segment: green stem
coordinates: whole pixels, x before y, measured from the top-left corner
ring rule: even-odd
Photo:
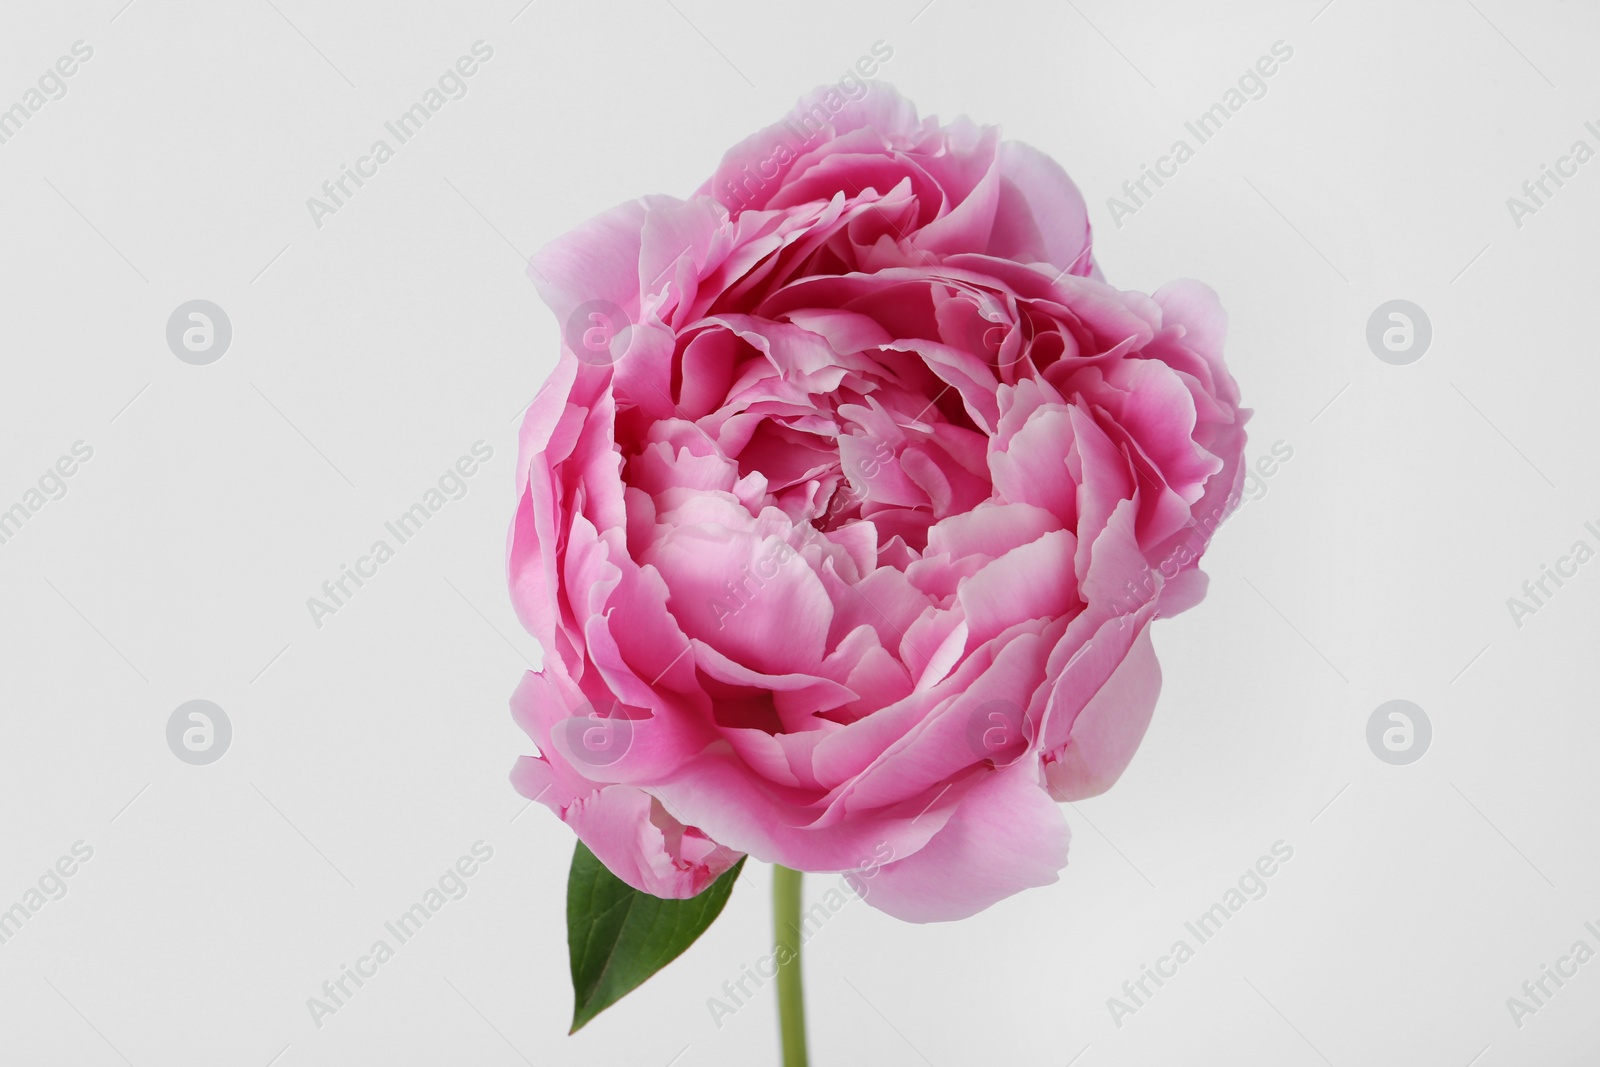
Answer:
[[[801,960],[801,872],[774,864],[773,894],[775,946],[779,964],[776,983],[778,1003],[783,1067],[808,1067],[804,1011]]]

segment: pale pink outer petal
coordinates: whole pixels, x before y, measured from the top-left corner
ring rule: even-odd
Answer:
[[[596,784],[575,772],[570,761],[553,762],[542,756],[520,758],[512,769],[512,783],[522,795],[542,803],[563,820],[612,872],[635,888],[661,897],[684,898],[697,894],[738,859],[738,853],[718,845],[697,831],[690,831],[647,793],[633,786]],[[570,700],[555,676],[548,672],[527,672],[510,701],[514,718],[544,751],[552,751],[550,725],[564,717]]]
[[[1072,275],[1097,276],[1091,256],[1091,232],[1086,205],[1080,191],[1057,162],[1031,146],[1018,142],[1004,142],[1000,149],[1000,192],[993,230],[986,252],[998,258],[1030,262],[1046,262]]]
[[[601,299],[611,301],[636,318],[640,306],[638,278],[642,228],[652,200],[669,198],[641,198],[618,205],[550,241],[530,258],[529,273],[544,300],[563,328],[573,310],[587,301]]]
[[[712,177],[695,194],[713,197],[731,207],[760,208],[781,189],[795,166],[805,167],[811,153],[837,137],[858,129],[871,128],[889,136],[909,137],[919,129],[915,107],[886,83],[871,83],[862,97],[850,101],[831,86],[822,86],[805,95],[781,121],[764,128],[730,149]],[[809,122],[798,121],[809,115]],[[831,105],[843,104],[835,111]]]
[[[1157,289],[1151,298],[1162,308],[1164,322],[1182,324],[1186,330],[1185,343],[1205,359],[1213,371],[1216,396],[1236,408],[1240,397],[1238,387],[1224,365],[1222,353],[1229,319],[1215,291],[1204,283],[1191,279],[1178,279]]]
[[[1041,787],[1037,766],[1022,762],[989,773],[969,791],[942,828],[924,847],[910,856],[885,864],[870,881],[853,879],[870,905],[905,921],[923,923],[964,919],[1022,890],[1055,883],[1067,861],[1070,830],[1062,811]]]
[[[642,892],[668,899],[683,899],[697,895],[737,861],[739,854],[700,837],[682,834],[682,826],[669,816],[662,817],[650,795],[634,787],[621,785],[603,786],[585,795],[558,802],[551,799],[549,765],[532,757],[522,757],[513,770],[513,782],[521,794],[542,801],[560,816],[604,865],[621,880]],[[665,821],[673,834],[672,839],[655,820]],[[676,852],[669,850],[669,843],[676,843]]]
[[[1109,789],[1130,763],[1152,719],[1160,688],[1161,672],[1152,645],[1148,626],[1143,626],[1109,678],[1074,718],[1065,748],[1058,760],[1046,763],[1045,770],[1050,792],[1057,800],[1070,801],[1098,795]]]

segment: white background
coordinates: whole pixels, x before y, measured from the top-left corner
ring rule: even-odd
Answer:
[[[0,909],[81,839],[94,855],[0,952],[0,1062],[32,1065],[761,1064],[777,1059],[770,995],[715,1027],[706,999],[769,949],[769,872],[752,863],[721,921],[679,961],[572,1039],[563,916],[571,833],[508,786],[513,758],[530,749],[505,704],[539,649],[516,625],[502,582],[518,414],[553,365],[558,329],[524,275],[525,255],[587,217],[639,193],[691,193],[728,147],[885,40],[895,52],[880,74],[927,111],[996,123],[1061,160],[1090,199],[1099,260],[1112,283],[1147,291],[1178,275],[1209,281],[1232,313],[1228,360],[1252,408],[1250,456],[1282,440],[1294,454],[1222,531],[1208,555],[1209,599],[1156,631],[1166,684],[1144,748],[1113,792],[1070,809],[1074,858],[1061,880],[958,924],[913,927],[852,902],[809,943],[805,963],[816,1064],[1560,1065],[1586,1063],[1600,1045],[1600,961],[1591,962],[1518,1028],[1505,1002],[1600,920],[1600,722],[1594,714],[1600,562],[1590,562],[1519,629],[1505,603],[1598,520],[1592,323],[1600,162],[1590,163],[1519,229],[1505,202],[1600,119],[1600,14],[1591,4],[1497,0],[999,4],[954,0],[760,5],[688,0],[598,6],[569,0],[311,4],[305,0],[105,0],[44,5],[6,0],[0,32],[0,108],[81,39],[94,55],[0,152],[0,508],[12,505],[79,439],[95,454],[0,553]],[[314,627],[305,603],[479,439],[495,458],[335,616]],[[480,38],[495,54],[454,100],[319,229],[304,204]],[[494,859],[334,1016],[315,1027],[305,1003],[480,839]],[[1106,203],[1280,39],[1294,57],[1138,214],[1115,226]],[[1280,839],[1294,858],[1137,1013],[1115,1024],[1106,1004]],[[171,711],[194,697],[216,701],[233,721],[232,749],[210,767],[180,763],[164,740]],[[210,367],[180,363],[164,341],[167,316],[194,297],[216,301],[232,319],[232,347]],[[1424,307],[1435,337],[1421,362],[1391,367],[1367,349],[1367,316],[1395,297]],[[1367,717],[1395,697],[1424,707],[1435,735],[1420,763],[1390,767],[1367,748]]]

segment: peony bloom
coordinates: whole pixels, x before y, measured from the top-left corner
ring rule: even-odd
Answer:
[[[1206,585],[1197,563],[1216,525],[1238,501],[1246,414],[1221,356],[1226,317],[1210,288],[1184,280],[1147,296],[1106,285],[1093,261],[1084,199],[1060,167],[1037,151],[963,119],[942,126],[880,84],[848,100],[835,88],[806,97],[792,116],[734,148],[691,199],[651,196],[616,207],[548,245],[531,264],[541,294],[565,328],[563,356],[522,426],[518,501],[507,554],[515,609],[545,650],[544,670],[527,675],[513,697],[514,715],[540,749],[515,767],[517,789],[554,810],[619,878],[658,897],[690,897],[744,854],[809,872],[851,871],[870,904],[911,922],[961,919],[1023,889],[1054,882],[1067,859],[1069,828],[1058,803],[1104,792],[1127,766],[1150,721],[1160,684],[1149,624],[1197,603]]]

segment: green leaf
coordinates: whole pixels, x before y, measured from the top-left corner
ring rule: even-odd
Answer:
[[[569,952],[574,998],[572,1034],[668,964],[689,947],[721,913],[746,860],[742,859],[694,898],[679,900],[662,899],[636,890],[612,874],[580,840],[576,846],[569,875],[567,910]]]

